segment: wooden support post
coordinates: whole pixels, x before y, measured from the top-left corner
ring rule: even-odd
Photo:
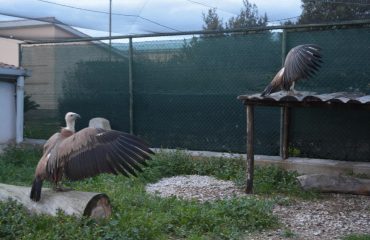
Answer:
[[[247,105],[246,107],[247,121],[247,169],[246,190],[247,195],[248,194],[253,193],[253,186],[254,166],[254,106],[252,105]]]
[[[280,133],[280,155],[282,158],[283,159],[287,159],[289,156],[289,130],[290,108],[286,106],[285,106],[281,108],[281,114]]]

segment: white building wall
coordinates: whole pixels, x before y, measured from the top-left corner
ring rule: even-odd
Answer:
[[[0,62],[16,66],[19,66],[19,43],[21,43],[21,41],[12,39],[0,38]]]
[[[15,92],[15,84],[7,82],[0,81],[0,144],[9,142],[10,141],[14,141],[16,136],[15,137],[16,110],[15,101],[16,103]]]

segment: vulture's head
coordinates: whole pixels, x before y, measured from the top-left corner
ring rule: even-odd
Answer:
[[[77,118],[81,118],[79,114],[72,112],[68,112],[65,116],[66,126],[67,124],[66,128],[70,130],[74,131],[75,121]]]

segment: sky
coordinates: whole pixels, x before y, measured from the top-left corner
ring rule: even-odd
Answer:
[[[190,31],[201,30],[203,25],[202,14],[207,12],[209,8],[214,7],[221,18],[226,22],[230,18],[237,15],[243,7],[243,0],[112,0],[112,29],[113,35],[141,34],[163,32]],[[15,16],[35,18],[52,16],[69,25],[76,27],[80,30],[92,36],[106,36],[109,29],[109,0],[11,0],[0,0],[1,6],[0,13],[5,15],[0,16],[0,20],[8,20],[10,16]],[[299,16],[301,12],[301,0],[249,0],[257,5],[260,15],[267,13],[269,20],[276,20]],[[272,22],[269,24],[275,24],[278,22]]]

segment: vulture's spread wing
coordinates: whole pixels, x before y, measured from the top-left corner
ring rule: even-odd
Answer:
[[[142,171],[140,165],[146,165],[145,160],[150,158],[150,154],[153,153],[145,142],[137,137],[120,131],[98,129],[94,128],[85,128],[64,140],[58,147],[58,162],[64,165],[64,173],[67,178],[71,180],[77,180],[94,176],[101,173],[111,173],[116,174],[121,173],[126,176],[132,175],[136,176],[135,171]]]
[[[304,45],[300,45],[290,50],[286,58],[284,65],[285,69],[283,79],[283,88],[288,91],[293,82],[299,79],[306,79],[314,75],[320,66],[320,63],[322,63],[320,51],[322,49],[318,46],[313,44],[306,44]]]

